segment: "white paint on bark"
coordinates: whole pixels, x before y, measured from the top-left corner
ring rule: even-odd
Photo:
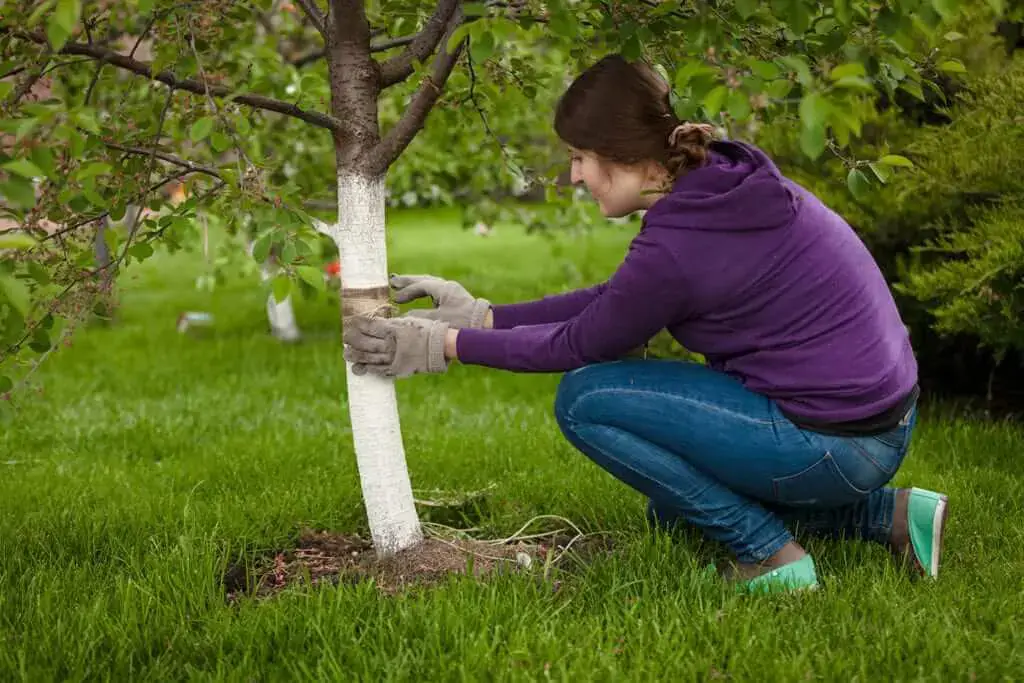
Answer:
[[[266,301],[266,310],[268,321],[273,336],[281,341],[292,342],[299,340],[301,335],[294,312],[290,295],[280,302],[277,301],[271,292]],[[272,278],[278,273],[269,258],[260,265],[261,279],[264,283]],[[254,241],[250,240],[247,247],[251,258],[253,252]]]
[[[416,510],[405,457],[393,380],[370,375],[357,376],[352,373],[351,364],[347,363],[348,404],[356,458],[371,536],[378,555],[387,555],[414,545],[424,538]],[[338,246],[343,290],[387,287],[388,281],[385,229],[385,181],[383,176],[367,177],[356,174],[338,173],[339,222],[325,230]]]

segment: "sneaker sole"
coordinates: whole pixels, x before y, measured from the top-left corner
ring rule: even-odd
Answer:
[[[942,552],[944,539],[944,530],[947,516],[948,502],[948,497],[942,494],[938,501],[933,516],[932,553],[930,560],[930,578],[937,578],[939,571],[939,564]]]

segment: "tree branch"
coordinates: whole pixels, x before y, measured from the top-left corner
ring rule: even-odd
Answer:
[[[384,40],[377,43],[371,43],[370,50],[371,53],[382,52],[397,47],[408,45],[417,37],[414,35],[405,36]],[[295,58],[290,63],[295,67],[300,68],[323,58],[326,54],[325,49],[321,48]]]
[[[110,64],[144,77],[164,83],[173,89],[185,90],[202,95],[207,94],[207,87],[202,83],[193,79],[179,79],[166,70],[154,74],[150,65],[126,56],[109,49],[93,45],[69,42],[61,49],[60,54],[88,56],[96,60],[104,60]],[[231,88],[218,85],[209,85],[208,90],[211,95],[219,97],[229,97],[236,101],[256,108],[272,111],[297,118],[313,125],[333,131],[341,130],[341,122],[326,114],[304,110],[295,105],[262,95],[250,94],[235,95]],[[25,31],[8,27],[0,27],[0,35],[12,35],[41,44],[47,44],[47,39],[42,33]]]
[[[302,8],[311,21],[320,33],[326,38],[326,21],[324,13],[316,3],[316,0],[298,0],[298,3]]]
[[[198,173],[207,175],[218,179],[223,180],[222,176],[215,169],[197,164],[182,158],[167,153],[145,148],[129,146],[107,141],[102,141],[106,147],[124,152],[130,154],[144,156],[152,156],[159,160],[167,162],[182,168],[191,173]]]
[[[414,62],[423,62],[437,49],[439,41],[448,34],[446,29],[453,14],[459,6],[459,0],[439,0],[437,7],[424,28],[413,39],[407,48],[397,56],[387,60],[381,64],[381,86],[386,87],[401,82],[412,74]]]
[[[463,17],[461,8],[457,8],[451,16],[443,35],[439,51],[433,62],[430,74],[426,76],[416,91],[401,118],[372,151],[369,156],[368,165],[372,173],[383,173],[398,158],[422,127],[430,111],[442,93],[448,78],[465,47],[466,39],[461,40],[452,52],[447,51],[447,42],[452,34],[461,23]]]

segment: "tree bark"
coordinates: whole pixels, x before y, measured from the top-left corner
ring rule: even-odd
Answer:
[[[407,467],[393,380],[370,375],[355,376],[347,363],[347,379],[349,414],[364,503],[372,539],[378,555],[385,556],[414,545],[423,539]],[[328,231],[339,249],[341,263],[343,320],[352,315],[377,312],[384,315],[389,305],[384,213],[385,205],[385,180],[383,175],[369,177],[349,172],[340,172],[338,178],[339,222]]]
[[[332,99],[332,113],[342,126],[334,132],[338,190],[338,223],[325,229],[338,247],[341,264],[342,325],[349,316],[368,313],[386,315],[390,312],[385,227],[385,173],[369,171],[368,156],[380,141],[378,114],[379,68],[370,53],[370,30],[361,0],[332,0],[326,28],[326,50]],[[368,375],[356,376],[347,362],[346,367],[349,413],[355,452],[370,533],[378,556],[386,556],[418,544],[423,538],[406,463],[393,380]]]

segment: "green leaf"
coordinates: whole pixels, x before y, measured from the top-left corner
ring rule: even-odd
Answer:
[[[716,116],[721,110],[729,91],[728,87],[724,85],[719,85],[711,90],[705,97],[703,101],[703,105],[709,116]]]
[[[314,288],[322,292],[326,290],[326,283],[323,273],[319,268],[312,266],[297,266],[295,269],[300,278]]]
[[[866,91],[874,91],[874,87],[871,82],[862,77],[856,76],[846,76],[836,81],[834,85],[839,88],[858,89]]]
[[[22,250],[29,249],[36,245],[37,241],[31,236],[25,233],[11,232],[13,233],[0,233],[0,250],[9,249]]]
[[[212,131],[216,120],[212,117],[204,117],[194,122],[190,129],[190,138],[192,142],[199,142],[205,139]]]
[[[884,184],[887,183],[891,175],[891,171],[884,165],[874,162],[870,162],[868,165],[880,182]]]
[[[824,126],[815,125],[809,126],[804,125],[801,129],[800,136],[800,143],[801,149],[810,159],[815,160],[820,157],[827,147],[827,139]]]
[[[15,207],[27,210],[35,206],[36,199],[34,185],[30,180],[19,177],[13,177],[5,183],[0,183],[0,195],[10,204]]]
[[[134,244],[130,247],[129,252],[132,256],[140,261],[142,261],[153,255],[154,251],[153,247],[147,242],[142,242]]]
[[[34,332],[29,347],[30,349],[38,353],[44,353],[49,350],[52,346],[49,334],[45,329],[37,328]]]
[[[899,155],[893,155],[885,155],[878,159],[878,163],[883,164],[888,166],[909,168],[913,168],[914,164],[906,157]]]
[[[75,177],[80,181],[82,181],[99,176],[103,176],[109,174],[113,169],[111,164],[104,162],[93,162],[75,172]]]
[[[578,33],[578,27],[572,14],[563,7],[558,7],[557,10],[553,9],[550,13],[548,27],[553,34],[568,38],[576,38]]]
[[[14,309],[18,311],[22,316],[26,315],[29,309],[30,295],[28,288],[23,282],[10,275],[0,273],[0,293],[4,296]]]
[[[30,261],[27,265],[27,269],[30,276],[40,285],[45,286],[51,282],[50,276],[45,267],[34,261]]]
[[[837,66],[832,69],[829,76],[834,82],[846,77],[856,76],[863,77],[867,75],[864,65],[859,62],[849,62]]]
[[[446,45],[446,49],[449,53],[453,52],[462,40],[464,40],[472,28],[472,23],[464,23],[453,31]]]
[[[834,15],[839,22],[844,25],[849,25],[852,17],[850,7],[850,0],[834,0],[833,5]]]
[[[47,145],[39,145],[33,149],[31,153],[32,161],[43,171],[46,176],[52,180],[56,180],[56,166],[51,148]]]
[[[793,55],[786,55],[778,58],[779,61],[797,74],[798,82],[805,86],[810,85],[813,79],[807,60],[803,56]]]
[[[859,168],[854,168],[849,171],[847,178],[847,184],[853,196],[861,201],[869,197],[871,188],[870,182],[866,175]]]
[[[945,19],[951,19],[957,12],[959,3],[958,0],[932,0],[931,4],[935,11]]]
[[[290,264],[295,261],[297,254],[297,249],[293,240],[285,242],[281,252],[281,259],[282,263]]]
[[[737,120],[744,120],[751,112],[751,106],[748,97],[743,91],[737,89],[731,91],[728,96],[727,107],[730,116]]]
[[[2,168],[10,172],[30,180],[39,177],[46,177],[44,171],[31,161],[27,159],[17,159],[3,164]]]
[[[743,19],[747,19],[752,16],[756,12],[759,5],[760,4],[758,0],[735,0],[735,7],[737,12]]]
[[[470,44],[470,55],[475,64],[480,64],[487,60],[493,54],[495,47],[495,42],[493,34],[489,31],[484,31],[473,37]]]
[[[58,0],[55,11],[51,14],[47,26],[47,38],[53,51],[61,50],[73,32],[81,13],[81,0]]]
[[[804,127],[819,127],[824,129],[829,115],[830,107],[829,103],[821,94],[812,92],[804,96],[799,105],[799,114]]]
[[[274,231],[271,230],[265,233],[256,240],[253,245],[252,254],[254,261],[261,264],[267,260],[274,241]]]
[[[936,66],[939,70],[951,73],[967,73],[967,70],[963,63],[955,59],[952,59],[941,62]]]
[[[138,0],[138,9],[140,13],[145,14],[149,14],[152,10],[156,0]]]
[[[815,33],[823,36],[828,34],[835,29],[837,23],[835,20],[828,18],[823,18],[815,22],[814,27]]]
[[[6,376],[0,375],[0,394],[6,393],[12,390],[14,386],[13,382],[10,378]]]
[[[771,62],[759,60],[755,60],[750,63],[751,71],[760,78],[767,80],[776,79],[780,73],[778,66]]]
[[[715,71],[699,60],[690,60],[684,66],[677,70],[674,80],[675,88],[681,91],[685,90],[692,80],[700,76],[704,76],[711,77],[715,75]]]
[[[232,145],[232,141],[227,135],[220,131],[213,131],[210,137],[210,142],[214,151],[219,153],[229,149]]]
[[[44,0],[31,14],[26,21],[26,25],[29,27],[34,27],[48,11],[52,8],[56,1],[57,0]]]
[[[908,79],[906,79],[900,83],[899,87],[919,100],[924,103],[925,99],[921,86],[918,83]]]
[[[273,280],[272,285],[273,295],[276,301],[279,303],[285,300],[291,294],[292,282],[286,275],[278,275]]]

